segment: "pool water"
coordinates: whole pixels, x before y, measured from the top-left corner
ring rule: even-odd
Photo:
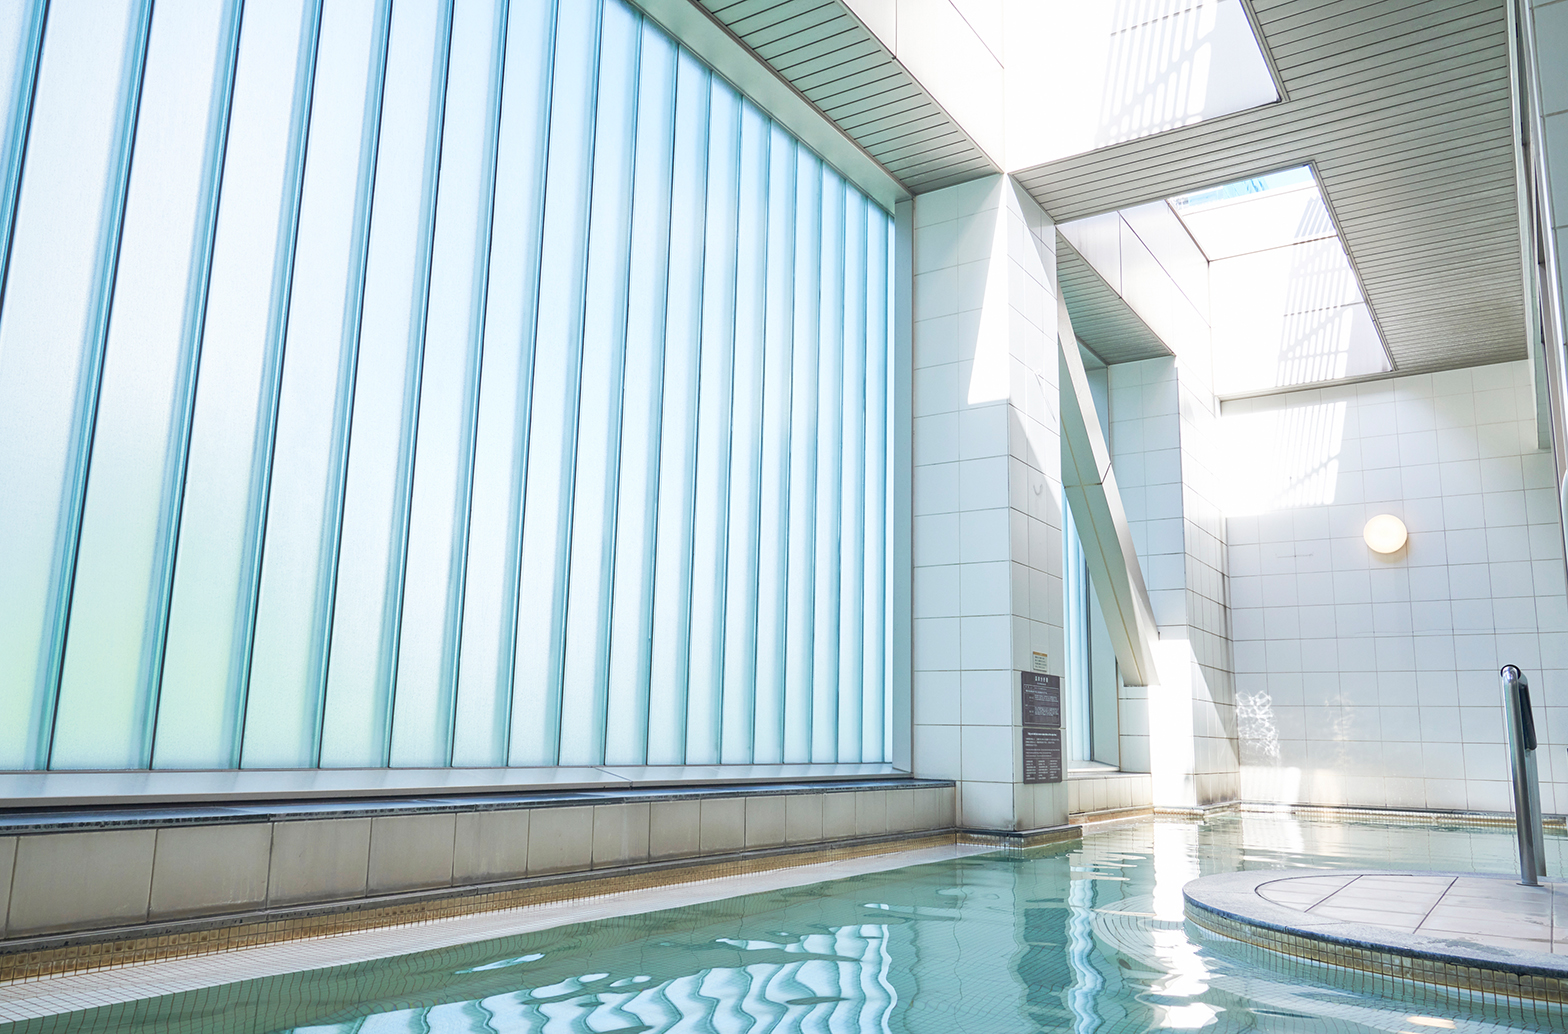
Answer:
[[[33,1020],[0,1029],[23,1031],[159,1032],[530,1032],[534,1034],[740,1034],[746,1032],[1001,1034],[1053,1031],[1104,1034],[1158,1030],[1388,1032],[1554,1030],[1539,1015],[1449,1004],[1411,990],[1395,996],[1358,992],[1307,966],[1248,963],[1222,946],[1194,939],[1183,921],[1181,887],[1199,875],[1241,869],[1360,867],[1508,872],[1514,861],[1512,829],[1299,819],[1283,815],[1231,814],[1200,823],[1162,820],[1116,826],[1068,845],[1017,852],[995,852],[347,966],[291,974]],[[1549,838],[1549,873],[1561,874],[1568,839]]]

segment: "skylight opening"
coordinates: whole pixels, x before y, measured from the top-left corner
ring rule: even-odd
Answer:
[[[1301,166],[1177,196],[1168,202],[1210,262],[1336,236],[1334,225],[1310,166]]]
[[[1159,202],[1060,224],[1058,230],[1167,347],[1196,369],[1211,369],[1215,395],[1231,397],[1390,372],[1392,366],[1375,320],[1311,166],[1300,166],[1201,189]]]
[[[1050,38],[1052,46],[1032,61],[1007,62],[1007,168],[1019,169],[1193,124],[1278,101],[1280,93],[1242,0],[1039,0],[1009,8],[1010,30],[1022,38]],[[1052,103],[1041,100],[1071,96],[1074,103]]]

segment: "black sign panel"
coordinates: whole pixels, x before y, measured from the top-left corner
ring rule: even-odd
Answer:
[[[1061,724],[1061,676],[1028,672],[1021,672],[1022,694],[1022,725],[1027,726],[1059,728]]]
[[[1061,729],[1057,728],[1023,728],[1022,733],[1024,783],[1057,783],[1063,781],[1063,759]]]

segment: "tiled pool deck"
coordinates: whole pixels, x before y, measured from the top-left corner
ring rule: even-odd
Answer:
[[[1568,1002],[1568,883],[1525,887],[1506,877],[1471,874],[1317,870],[1289,876],[1261,870],[1205,876],[1184,888],[1187,917],[1205,930],[1277,952],[1333,966],[1395,976],[1419,982],[1563,1004]]]

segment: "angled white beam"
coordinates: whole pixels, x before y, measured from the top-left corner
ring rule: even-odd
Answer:
[[[1065,301],[1058,297],[1061,415],[1062,473],[1064,492],[1082,543],[1090,579],[1102,607],[1125,684],[1147,686],[1158,682],[1152,644],[1158,640],[1158,631],[1111,466],[1110,459]]]

